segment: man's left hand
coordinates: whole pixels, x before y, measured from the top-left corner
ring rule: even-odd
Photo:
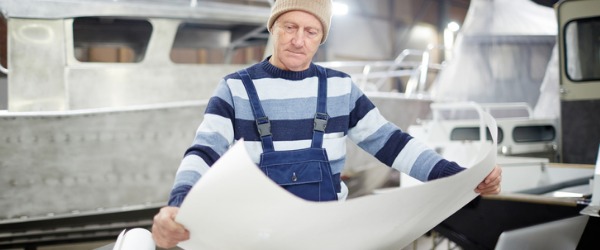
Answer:
[[[475,190],[475,192],[479,193],[481,195],[499,194],[501,190],[501,176],[502,170],[497,164],[494,168],[486,178],[479,184]]]

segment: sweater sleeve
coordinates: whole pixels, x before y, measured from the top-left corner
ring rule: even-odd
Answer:
[[[214,94],[208,102],[204,115],[203,120],[197,130],[192,144],[186,151],[175,176],[174,184],[170,194],[168,206],[180,206],[186,196],[192,187],[201,177],[227,150],[234,140],[233,123],[234,119],[233,102],[229,88],[224,80],[218,86]]]
[[[357,144],[361,148],[374,156],[383,163],[415,178],[422,181],[427,181],[451,175],[459,172],[464,169],[457,164],[446,160],[440,155],[426,145],[402,130],[395,125],[384,118],[372,102],[359,90],[355,88],[352,95],[354,106],[350,114],[350,121],[349,138]]]
[[[456,174],[466,169],[462,167],[457,164],[457,163],[449,161],[445,159],[441,159],[433,168],[430,172],[430,173],[427,179],[430,180],[438,179]]]
[[[180,207],[184,199],[187,195],[191,189],[192,186],[186,185],[182,185],[172,189],[168,203],[168,206],[171,206]]]

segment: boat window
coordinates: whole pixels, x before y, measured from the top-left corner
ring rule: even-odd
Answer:
[[[484,44],[483,54],[488,58],[488,63],[491,77],[498,82],[524,82],[541,83],[545,75],[546,68],[550,59],[555,42],[553,38],[548,39],[548,37],[542,36],[529,38],[525,37],[500,37],[493,40],[488,44]]]
[[[7,43],[8,39],[7,34],[7,24],[6,19],[2,16],[0,14],[0,63],[3,68],[7,68],[7,54],[8,56],[7,49]]]
[[[4,17],[0,15],[0,64],[3,69],[7,69],[7,54],[8,56],[7,47],[7,43],[8,39],[7,34],[7,23]],[[8,91],[7,76],[2,72],[0,75],[0,110],[6,110],[8,105]]]
[[[564,37],[565,41],[565,55],[567,77],[574,82],[582,82],[594,80],[600,80],[600,70],[597,68],[600,63],[600,17],[588,18],[575,20],[566,24]]]
[[[500,43],[498,44],[493,44],[488,47],[488,53],[490,56],[489,63],[491,74],[495,80],[500,81],[513,81],[519,78],[519,66],[522,53],[522,47],[512,44],[504,44]]]
[[[480,136],[479,135],[480,131],[480,127],[457,127],[451,130],[450,139],[452,141],[475,141],[480,140]],[[503,132],[502,128],[498,127],[498,142],[496,143],[501,143],[503,140]],[[486,129],[486,139],[491,142],[491,134],[489,130],[490,129]]]
[[[552,55],[552,51],[554,47],[555,43],[537,43],[532,45],[528,47],[530,51],[530,55],[527,61],[529,65],[528,66],[528,75],[532,81],[541,84],[546,74],[547,67]]]
[[[556,133],[554,126],[550,125],[536,125],[534,126],[519,126],[514,128],[512,133],[514,142],[537,142],[552,141],[555,139]]]
[[[95,17],[80,17],[74,19],[73,24],[74,53],[77,60],[83,62],[131,63],[142,61],[152,32],[152,25],[146,20],[123,19],[117,18]]]
[[[259,62],[263,59],[264,52],[266,44],[266,39],[250,40],[235,45],[231,42],[239,34],[235,32],[239,30],[244,30],[244,27],[215,27],[203,24],[187,23],[182,23],[178,28],[170,54],[170,58],[174,63],[183,64],[249,64]]]

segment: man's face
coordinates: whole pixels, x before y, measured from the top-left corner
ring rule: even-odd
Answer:
[[[306,70],[309,66],[321,42],[323,35],[323,30],[321,22],[314,15],[301,11],[290,11],[281,15],[276,21],[273,26],[274,53],[270,60],[271,64],[283,70],[298,71]]]

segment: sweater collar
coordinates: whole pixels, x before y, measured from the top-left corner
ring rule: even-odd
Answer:
[[[301,80],[310,77],[316,76],[316,65],[311,62],[308,69],[301,71],[293,71],[283,70],[273,65],[269,62],[270,56],[264,60],[260,63],[263,68],[266,72],[274,77],[279,78],[290,80]]]

